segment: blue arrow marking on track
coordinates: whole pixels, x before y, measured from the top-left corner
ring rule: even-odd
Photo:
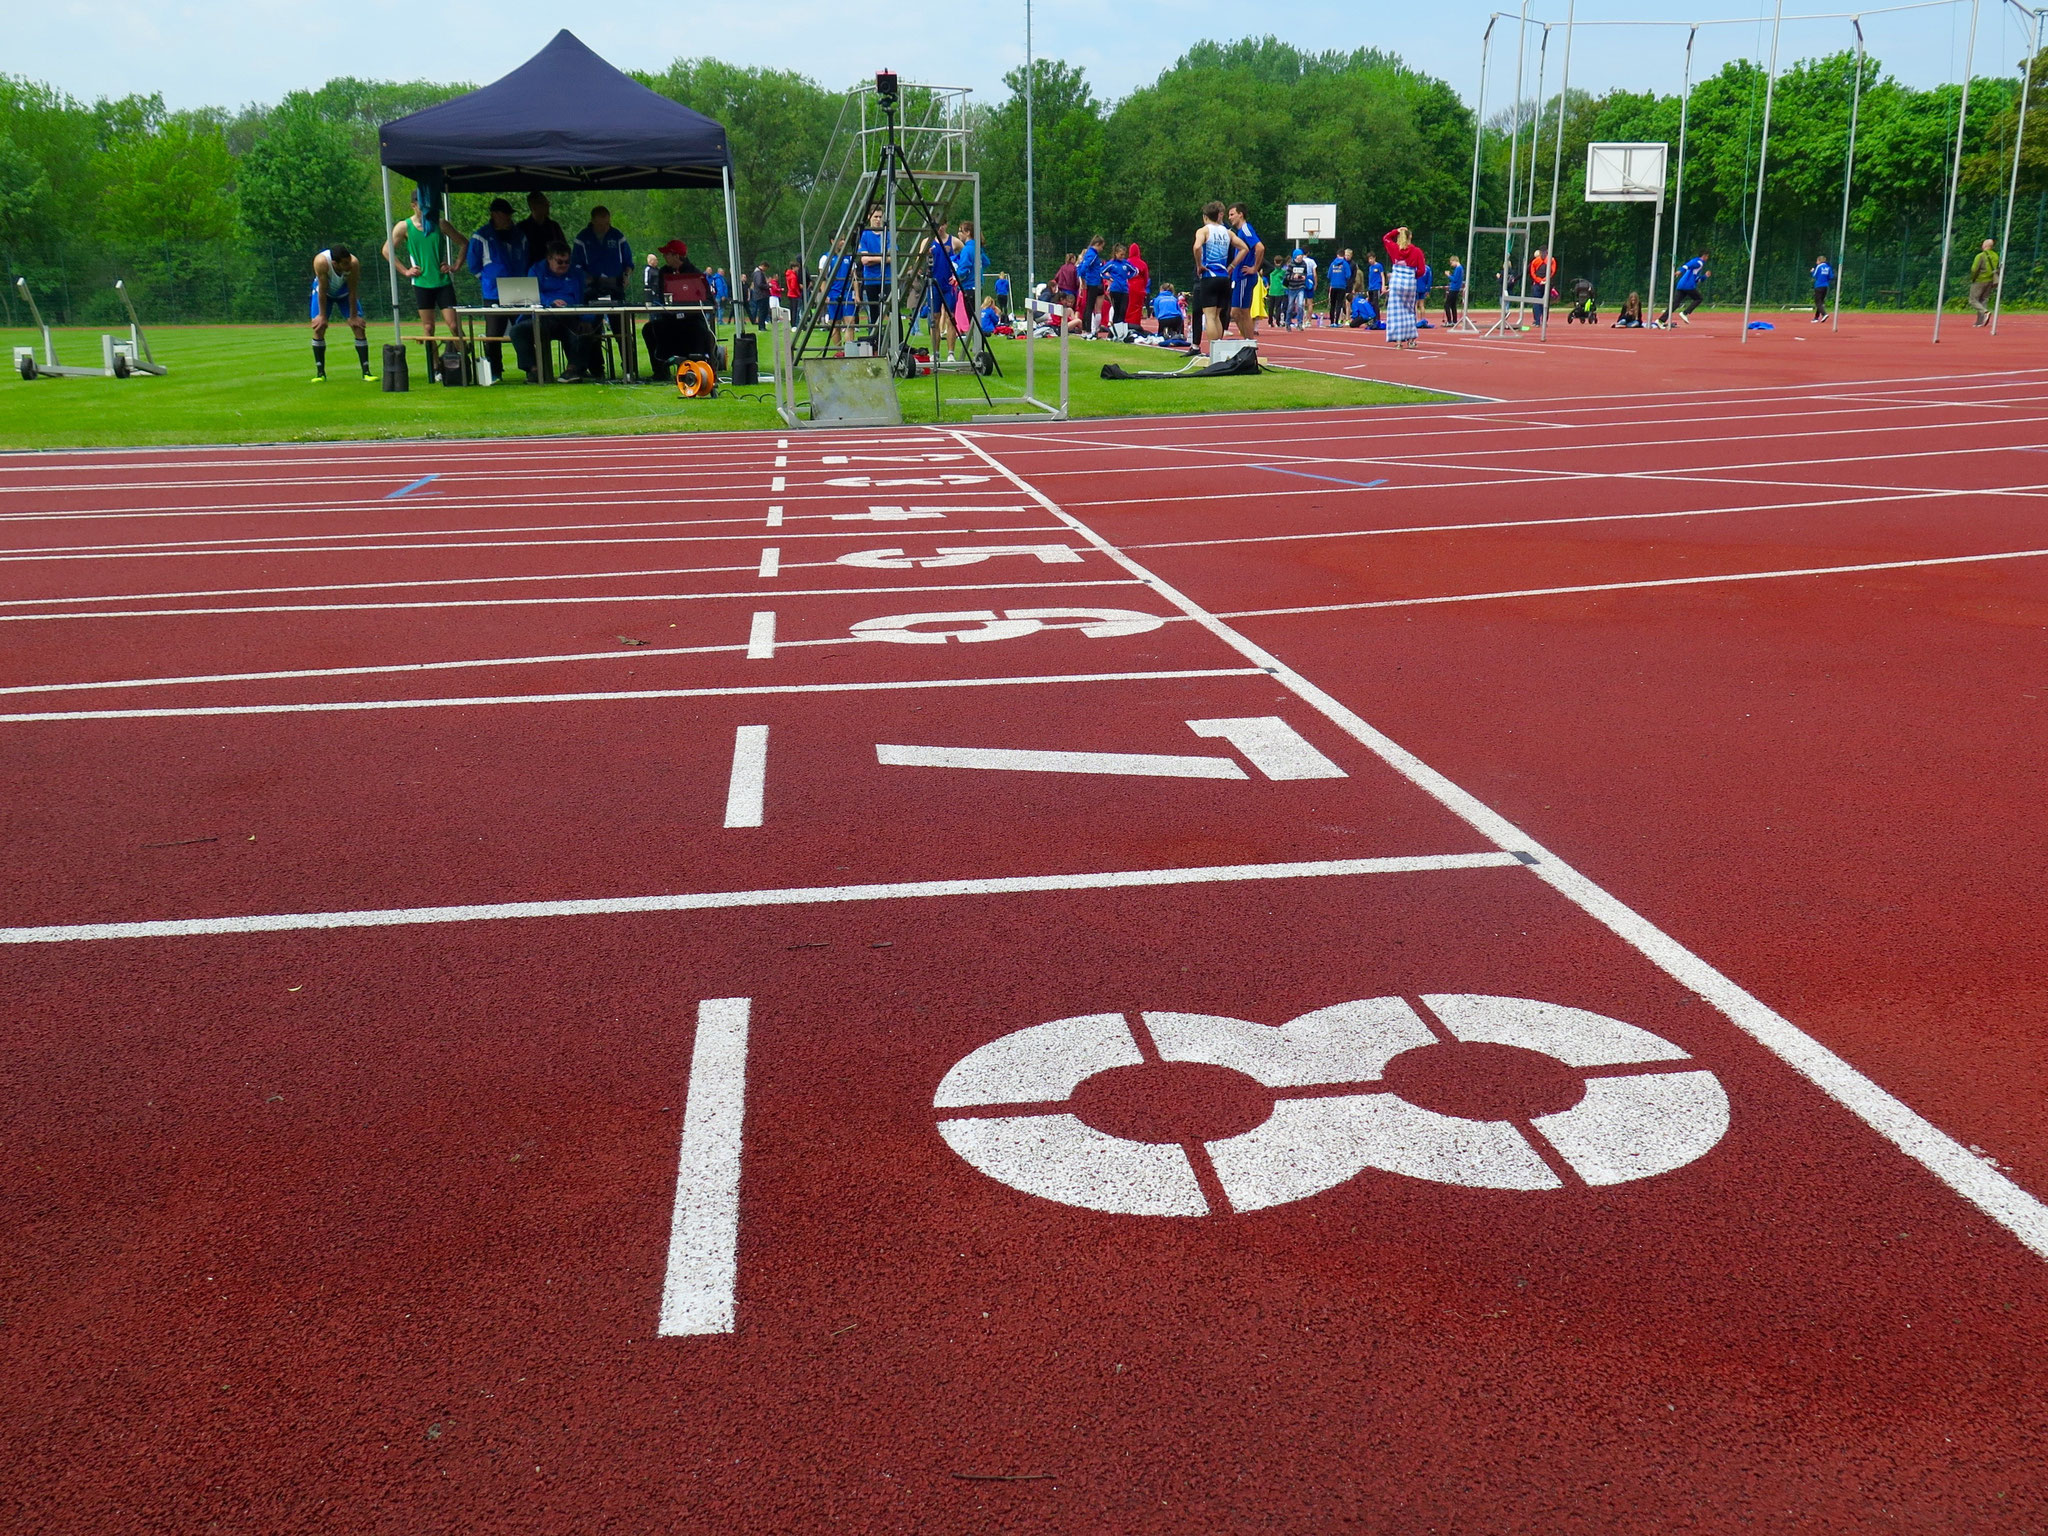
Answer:
[[[1369,482],[1365,482],[1317,474],[1270,465],[1254,465],[1250,467],[1307,478],[1349,485],[1364,488],[1374,488],[1389,483],[1384,478]]]
[[[387,494],[384,499],[396,499],[404,497],[410,493],[418,490],[439,478],[438,474],[429,474],[404,487]]]

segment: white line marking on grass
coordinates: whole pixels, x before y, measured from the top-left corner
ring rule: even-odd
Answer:
[[[743,725],[736,728],[724,823],[725,828],[757,828],[763,825],[766,769],[769,729],[766,725]]]
[[[923,881],[411,908],[251,915],[230,917],[0,928],[0,943],[27,944],[364,928],[521,919],[745,909],[763,907],[1174,886],[1517,867],[1524,861],[1513,852],[1483,851],[1466,853]]]
[[[1126,672],[801,684],[713,686],[672,689],[620,690],[441,698],[303,702],[253,705],[223,705],[87,711],[56,711],[0,715],[0,724],[14,724],[230,716],[245,716],[568,703],[591,703],[796,694],[1018,686],[1022,685],[1173,680],[1263,676],[1260,668],[1208,668]],[[833,641],[778,642],[778,648],[856,643],[844,639]],[[620,652],[621,660],[639,652]]]
[[[776,617],[774,611],[758,611],[752,614],[746,651],[746,659],[772,659],[775,653]]]
[[[740,1179],[750,998],[703,999],[699,1005],[682,1131],[677,1182],[658,1332],[663,1337],[714,1335],[735,1332]]]
[[[881,765],[1007,771],[1244,780],[1249,777],[1231,758],[1204,756],[876,744],[876,758]]]
[[[763,579],[776,577],[779,573],[781,561],[779,547],[770,546],[762,549],[756,574]]]
[[[1281,683],[1498,848],[1518,850],[1533,858],[1530,872],[1723,1014],[1729,1021],[2008,1232],[2039,1258],[2048,1259],[2048,1206],[1996,1170],[1850,1064],[1542,846],[1523,831],[1246,636],[1149,571],[962,434],[954,437],[1139,579],[1150,581],[1159,595]]]

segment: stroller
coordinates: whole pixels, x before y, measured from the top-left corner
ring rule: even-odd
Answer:
[[[1567,323],[1584,323],[1592,325],[1598,325],[1598,301],[1594,284],[1583,276],[1573,280],[1573,305],[1567,316]]]

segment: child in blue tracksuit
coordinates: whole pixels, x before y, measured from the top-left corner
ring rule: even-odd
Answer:
[[[1180,338],[1184,336],[1184,318],[1179,300],[1171,285],[1163,287],[1151,306],[1159,325],[1161,338]]]
[[[1365,293],[1358,293],[1351,299],[1351,315],[1350,324],[1352,328],[1378,328],[1378,316],[1374,305]]]
[[[1128,312],[1131,283],[1138,269],[1127,259],[1127,247],[1120,244],[1112,248],[1111,259],[1102,266],[1102,280],[1106,290],[1109,308],[1109,322],[1112,329]]]
[[[1077,273],[1082,286],[1084,333],[1092,336],[1095,332],[1097,312],[1104,298],[1105,237],[1097,235],[1082,252],[1077,263]]]

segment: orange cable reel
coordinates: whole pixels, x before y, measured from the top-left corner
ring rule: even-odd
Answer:
[[[680,362],[677,368],[675,378],[679,396],[685,399],[697,399],[708,398],[715,394],[717,381],[715,371],[710,363],[693,359]]]

